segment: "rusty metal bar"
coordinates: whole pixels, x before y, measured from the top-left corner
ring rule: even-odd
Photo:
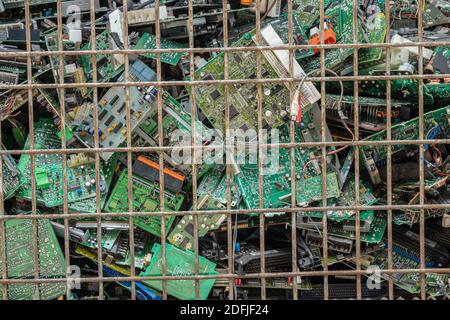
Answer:
[[[349,275],[352,276],[359,274],[364,276],[370,274],[365,270],[329,270],[327,271],[280,272],[260,273],[255,273],[243,275],[231,274],[201,275],[196,276],[192,275],[188,276],[175,275],[171,276],[136,276],[132,277],[128,276],[120,277],[105,277],[101,278],[97,277],[89,278],[71,278],[72,280],[79,281],[82,283],[97,282],[103,281],[104,282],[129,281],[136,282],[136,281],[159,280],[196,280],[219,279],[234,279],[277,278],[293,276],[308,277],[319,277],[336,275],[341,276]],[[384,269],[380,270],[381,273],[392,274],[397,273],[401,274],[416,273],[435,273],[450,274],[450,268],[419,268],[417,269]],[[68,278],[50,278],[28,279],[22,278],[20,279],[11,279],[1,280],[0,284],[13,284],[36,283],[59,283],[66,282]]]

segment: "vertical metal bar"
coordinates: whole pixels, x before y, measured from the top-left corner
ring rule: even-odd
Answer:
[[[418,79],[418,92],[419,114],[419,139],[423,141],[424,135],[424,121],[423,116],[424,112],[423,97],[423,79]],[[423,269],[425,268],[425,217],[424,218],[425,211],[421,206],[420,211],[420,268]],[[424,144],[419,144],[419,169],[420,179],[419,183],[420,187],[420,206],[424,205],[425,192],[424,187]],[[418,34],[419,42],[423,42],[423,15],[422,8],[424,8],[426,4],[425,0],[419,0],[418,5],[419,5],[418,16]],[[418,50],[418,74],[423,76],[423,45],[419,43]],[[420,273],[420,285],[421,299],[426,300],[426,291],[425,274],[422,270]]]
[[[386,80],[386,106],[387,111],[386,128],[386,137],[388,141],[392,140],[391,101],[391,84],[390,80]],[[393,269],[392,244],[392,218],[393,220],[392,209],[388,209],[387,214],[387,248],[388,256],[387,263],[388,269]],[[387,147],[387,204],[392,206],[392,148],[390,144]],[[386,43],[390,43],[390,1],[385,1],[386,23]],[[392,275],[388,273],[388,292],[390,301],[394,299],[394,289]],[[386,75],[390,76],[391,70],[390,64],[391,58],[391,51],[390,47],[386,47]]]
[[[226,162],[225,164],[227,191],[227,204],[226,208],[227,212],[227,253],[228,257],[227,264],[227,271],[230,275],[234,273],[234,237],[232,225],[233,217],[231,212],[232,190],[231,192],[232,179],[227,155],[225,155]],[[225,131],[223,135],[225,144],[227,143],[229,138],[230,113],[229,110],[229,88],[228,84],[224,84],[224,97],[225,119]],[[223,37],[223,48],[228,48],[228,0],[222,0]],[[228,55],[228,51],[223,51],[224,63],[224,80],[228,80],[229,76]],[[229,290],[229,299],[231,300],[235,299],[235,288],[233,279],[231,277],[228,282]],[[238,219],[238,215],[236,215],[234,219]],[[226,147],[224,150],[228,150]]]
[[[7,264],[6,253],[7,255],[6,248],[6,221],[1,220],[0,223],[0,258],[2,262],[2,269],[1,271],[3,279],[7,279]],[[3,191],[4,189],[4,185],[3,181],[5,177],[4,178],[3,171],[3,157],[0,157],[0,216],[6,215],[5,214],[4,199],[4,195]],[[8,297],[7,290],[7,286],[5,283],[2,287],[2,299],[7,301]],[[2,140],[2,121],[0,121],[0,143]]]
[[[258,117],[258,189],[260,197],[260,208],[265,208],[264,197],[262,167],[262,157],[261,146],[260,144],[263,139],[262,130],[263,129],[262,122],[262,87],[261,83],[257,83],[257,105]],[[259,213],[260,221],[259,229],[260,243],[260,251],[262,254],[260,255],[261,267],[261,273],[265,273],[265,255],[263,254],[265,251],[265,217],[264,213]],[[256,17],[256,35],[255,33],[256,43],[261,44],[261,31],[260,0],[256,0],[256,9],[255,13]],[[257,79],[261,80],[261,52],[259,49],[256,54]],[[266,278],[262,277],[261,280],[261,299],[266,300]]]
[[[102,242],[101,217],[97,217],[97,226],[96,230],[97,234],[97,244],[98,278],[103,278]],[[94,87],[93,90],[93,100],[94,106],[93,110],[94,130],[94,144],[95,148],[99,148],[98,109],[98,88]],[[96,212],[101,214],[101,200],[99,192],[100,188],[99,181],[100,183],[100,164],[99,153],[95,151],[95,170],[96,180],[95,184],[96,194]],[[95,21],[95,4],[94,0],[90,0],[90,35],[91,49],[97,51]],[[98,81],[97,76],[97,58],[96,54],[91,54],[92,76],[92,80],[95,84]],[[104,300],[103,281],[100,281],[98,285],[99,289],[99,299]]]
[[[292,211],[291,216],[291,231],[292,269],[293,272],[297,271],[298,267],[297,266],[297,213]],[[296,182],[297,180],[295,170],[295,162],[296,160],[295,155],[296,147],[291,147],[290,152],[291,164],[290,168],[291,184],[291,207],[296,208]],[[288,1],[288,39],[289,45],[294,45],[293,36],[293,14],[292,1]],[[289,68],[288,72],[290,77],[294,77],[294,52],[290,47],[289,52]],[[292,277],[293,289],[293,299],[298,300],[298,288],[297,277]],[[293,121],[290,121],[289,134],[290,132],[290,142],[295,144],[295,125]],[[289,88],[291,100],[295,93],[294,83],[289,83]]]
[[[7,279],[7,270],[6,247],[6,220],[0,220],[0,258],[2,262],[2,266],[1,270],[2,278],[3,280]],[[3,160],[0,156],[0,212],[0,216],[5,215],[4,202],[3,189],[4,191],[3,181],[4,177],[3,172]],[[7,285],[2,283],[2,300],[8,300],[7,289]],[[2,123],[0,120],[0,141],[2,141]]]
[[[163,146],[164,137],[163,136],[163,112],[162,105],[163,105],[161,92],[164,88],[157,85],[157,102],[158,134],[158,143],[159,147]],[[164,182],[164,161],[163,152],[158,152],[159,162],[160,200],[160,209],[163,213],[165,211]],[[166,275],[167,271],[166,260],[166,231],[165,218],[164,214],[161,218],[161,233],[162,255],[162,276]],[[155,5],[155,13],[156,19],[155,23],[156,43],[156,48],[160,49],[161,36],[160,23],[160,0],[156,0]],[[156,55],[157,66],[156,64],[157,78],[158,83],[162,80],[161,71],[161,59],[159,51]],[[167,280],[162,280],[162,296],[165,301],[167,298]]]
[[[195,121],[196,121],[195,115],[196,113],[195,95],[194,90],[191,90],[191,153],[193,161],[192,162],[192,207],[195,212],[197,209],[197,188],[196,155],[196,149],[194,148],[196,141]],[[197,214],[193,216],[194,232],[194,274],[197,278],[199,271],[199,259],[198,236],[198,216]],[[193,4],[193,0],[188,0],[188,18],[189,48],[195,48],[194,40],[193,15],[194,15]],[[194,75],[195,70],[194,59],[194,53],[190,51],[190,61],[189,65],[190,69],[190,74]],[[196,277],[195,282],[195,298],[198,300],[200,296],[199,285],[199,281]]]
[[[60,121],[61,143],[61,148],[66,150],[66,141],[65,108],[65,88],[59,88],[60,106]],[[62,153],[62,174],[63,196],[63,213],[68,214],[68,198],[67,175],[67,153]],[[58,48],[59,52],[64,50],[63,41],[62,8],[62,0],[57,0],[57,26]],[[69,231],[69,219],[64,217],[64,249],[66,265],[67,270],[70,270],[70,254]],[[64,85],[64,55],[61,55],[59,61],[59,83]],[[71,290],[69,280],[67,283],[67,299],[71,299]]]
[[[34,274],[34,278],[38,280],[39,276],[38,237],[38,223],[34,218],[32,221],[32,237],[34,252],[33,256]],[[30,150],[34,149],[34,134],[33,101],[33,91],[31,88],[27,90],[28,96],[28,113],[30,144]],[[32,193],[32,212],[37,213],[36,196],[35,167],[35,156],[30,154],[30,170]],[[29,0],[25,0],[25,13],[26,45],[26,51],[31,53],[32,47],[31,49],[30,22]],[[32,83],[32,65],[31,56],[27,56],[27,83],[31,85]],[[35,298],[40,299],[39,285],[37,282],[35,285]],[[6,265],[6,259],[4,264]]]
[[[129,228],[130,262],[130,271],[131,277],[135,277],[135,272],[134,231],[134,217],[135,215],[133,203],[133,189],[132,166],[132,151],[127,151],[128,183],[128,208],[130,213],[129,220]],[[125,90],[126,123],[126,143],[128,148],[131,148],[131,127],[132,129],[131,119],[130,87],[126,85]],[[128,28],[128,0],[123,0],[123,34],[124,48],[126,51],[129,47]],[[129,53],[123,55],[124,59],[124,65],[125,83],[129,82]],[[136,285],[135,281],[131,281],[131,299],[136,301]]]
[[[328,270],[328,232],[327,228],[328,224],[326,211],[322,212],[323,220],[322,218],[323,252],[324,285],[324,300],[328,300],[329,291],[328,288],[328,276],[326,273]],[[326,142],[326,134],[325,130],[326,126],[326,109],[325,98],[326,96],[325,81],[320,81],[321,89],[321,141]],[[326,206],[326,147],[322,145],[321,152],[321,162],[322,184],[322,204]],[[324,1],[320,1],[320,16],[319,20],[320,26],[320,44],[324,44],[324,26],[325,16]],[[320,47],[320,76],[325,78],[325,50]]]
[[[359,109],[358,104],[359,90],[358,81],[353,81],[354,105],[354,140],[359,141]],[[355,146],[354,150],[355,174],[355,205],[360,206],[360,195],[359,178],[360,174],[359,159],[359,146]],[[356,270],[360,271],[361,267],[360,254],[360,210],[355,210],[356,217],[355,221],[356,235],[355,243],[356,241]],[[353,19],[352,23],[353,41],[354,44],[358,44],[358,28],[359,24],[358,13],[358,9],[359,5],[358,0],[353,0]],[[355,76],[359,74],[358,49],[356,46],[353,51],[353,68]],[[356,297],[359,301],[361,298],[361,275],[356,273]]]

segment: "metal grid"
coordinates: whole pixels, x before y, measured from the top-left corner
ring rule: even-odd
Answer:
[[[97,249],[98,267],[98,277],[74,279],[81,282],[99,282],[99,297],[104,300],[103,283],[118,281],[131,281],[131,298],[136,299],[136,282],[146,280],[163,280],[162,298],[167,300],[167,280],[195,280],[196,299],[199,299],[199,280],[210,279],[226,279],[230,288],[230,299],[234,299],[234,279],[239,278],[261,279],[261,298],[266,299],[266,278],[293,277],[293,298],[298,299],[298,276],[322,277],[324,286],[323,299],[329,299],[328,277],[334,275],[348,275],[356,277],[357,292],[356,299],[361,299],[361,276],[367,274],[361,267],[360,229],[360,210],[382,210],[387,214],[388,268],[380,271],[384,274],[419,272],[421,277],[421,298],[426,300],[425,283],[425,273],[450,273],[450,268],[425,268],[424,210],[450,208],[447,204],[424,204],[424,143],[450,143],[450,139],[424,140],[424,116],[423,87],[424,79],[442,78],[450,75],[424,75],[423,60],[423,47],[449,46],[449,41],[423,42],[422,10],[418,10],[419,42],[412,44],[389,43],[389,36],[384,43],[357,43],[357,16],[358,0],[353,0],[353,43],[326,45],[324,41],[324,1],[320,7],[320,45],[294,45],[292,30],[292,0],[288,1],[289,44],[280,46],[229,47],[228,36],[227,1],[223,0],[223,48],[194,48],[193,1],[189,0],[189,48],[161,49],[160,19],[156,17],[156,49],[128,49],[127,0],[123,0],[125,48],[120,50],[96,50],[94,1],[90,0],[91,40],[91,50],[63,52],[61,1],[57,0],[59,51],[47,52],[32,52],[30,38],[30,0],[25,0],[26,40],[26,53],[0,52],[0,57],[22,56],[27,58],[27,84],[11,85],[0,85],[0,89],[26,89],[28,93],[28,119],[30,126],[30,137],[34,137],[33,122],[33,90],[37,88],[57,88],[63,96],[65,89],[77,87],[81,85],[94,88],[94,104],[98,101],[98,88],[120,86],[126,86],[126,125],[131,128],[129,87],[140,85],[155,85],[157,89],[174,85],[191,87],[214,84],[225,86],[225,109],[226,129],[229,129],[230,113],[228,99],[228,86],[239,83],[244,84],[253,83],[257,85],[258,110],[258,128],[262,128],[262,85],[267,82],[289,83],[292,93],[295,87],[302,79],[293,77],[293,52],[298,49],[315,48],[320,50],[320,76],[308,76],[306,80],[320,82],[320,93],[325,96],[325,82],[354,81],[355,110],[358,109],[358,81],[386,80],[387,114],[391,113],[391,80],[407,79],[417,79],[419,83],[419,140],[392,140],[391,118],[387,117],[387,139],[383,141],[360,141],[358,112],[354,113],[355,140],[351,142],[340,141],[328,142],[325,136],[325,101],[321,99],[321,142],[294,142],[294,123],[290,124],[290,143],[279,143],[279,148],[290,148],[292,158],[296,147],[321,147],[322,190],[326,190],[326,147],[353,146],[355,154],[355,190],[359,190],[360,178],[359,147],[369,145],[382,145],[387,147],[387,205],[360,206],[359,192],[355,192],[355,206],[333,206],[333,210],[356,210],[356,270],[328,270],[327,215],[328,206],[309,208],[296,207],[294,179],[292,185],[291,208],[264,208],[262,196],[259,209],[235,210],[231,209],[231,166],[226,164],[227,190],[228,203],[226,210],[197,210],[197,178],[196,165],[192,165],[193,184],[192,188],[193,210],[167,213],[164,208],[163,152],[182,148],[163,146],[161,93],[158,89],[158,123],[159,147],[133,147],[131,143],[131,131],[127,131],[126,147],[116,148],[100,148],[97,134],[95,136],[95,147],[88,149],[67,149],[64,129],[61,136],[62,149],[35,149],[34,138],[30,139],[30,150],[0,150],[0,154],[31,154],[32,215],[5,216],[3,193],[0,193],[0,231],[3,238],[5,234],[4,221],[11,219],[33,219],[34,279],[8,279],[5,262],[1,270],[3,299],[7,299],[7,284],[33,283],[37,286],[42,283],[66,282],[68,278],[52,279],[39,278],[37,240],[37,219],[64,219],[65,233],[64,248],[66,267],[71,265],[69,250],[69,220],[87,216],[81,213],[68,213],[66,154],[82,152],[95,154],[96,173],[96,198],[97,212],[89,215],[97,219],[97,242],[101,243],[101,218],[127,217],[131,226],[136,216],[194,215],[194,234],[195,274],[190,276],[167,276],[165,251],[166,236],[164,219],[161,219],[162,276],[139,276],[135,274],[134,259],[131,259],[131,276],[117,277],[104,277],[101,248]],[[323,252],[324,266],[323,271],[297,271],[296,230],[292,228],[292,272],[266,273],[265,268],[265,256],[261,255],[261,269],[259,273],[240,275],[234,273],[232,234],[232,216],[257,212],[260,217],[260,251],[265,251],[265,212],[285,212],[291,216],[292,226],[296,225],[296,212],[317,211],[323,213]],[[226,274],[208,275],[199,275],[198,215],[225,213],[227,217],[228,268]],[[99,152],[123,152],[127,153],[128,173],[128,212],[101,212],[99,188]],[[224,80],[163,81],[161,74],[161,53],[172,52],[187,52],[190,56],[190,74],[194,74],[194,53],[224,51]],[[63,173],[64,197],[63,214],[37,214],[34,155],[58,153],[63,154]],[[392,209],[420,209],[420,269],[394,269],[392,262]],[[158,152],[160,171],[160,194],[161,212],[132,212],[132,152]],[[32,84],[32,56],[57,56],[90,54],[93,67],[93,83],[65,83],[61,76],[58,84]],[[419,146],[420,170],[420,203],[416,205],[396,205],[392,203],[392,148],[393,144],[414,145]],[[261,79],[261,51],[275,49],[289,50],[290,63],[289,78]],[[96,54],[120,54],[124,55],[126,79],[124,83],[98,83],[97,78]],[[387,68],[385,76],[358,76],[358,49],[373,47],[386,47]],[[228,53],[238,51],[255,51],[257,55],[257,79],[228,79]],[[418,46],[418,73],[414,75],[390,75],[390,50],[395,47]],[[354,76],[327,76],[324,64],[326,50],[333,48],[353,48],[353,60]],[[156,53],[157,80],[149,82],[129,82],[129,54]],[[261,38],[261,16],[256,14],[256,40]],[[259,151],[259,194],[263,194],[261,156]],[[210,147],[195,145],[195,135],[192,135],[191,148],[193,153]],[[388,277],[389,299],[394,299],[394,287],[392,277]],[[387,35],[390,33],[390,5],[386,0]],[[65,123],[64,100],[62,98],[60,114],[62,127]],[[191,113],[195,114],[195,96],[190,93]],[[98,132],[98,111],[94,108],[95,132]],[[160,0],[155,0],[156,16],[159,17]],[[1,259],[6,262],[5,243],[1,249]],[[270,144],[258,143],[259,150],[270,147]],[[134,244],[134,230],[130,228],[130,243]],[[322,203],[326,203],[326,193],[322,191]],[[260,0],[256,0],[256,12],[259,12]],[[0,180],[3,180],[2,165],[0,161]],[[190,125],[195,132],[195,117]],[[134,258],[134,246],[130,245],[131,255]],[[63,71],[64,66],[61,58],[59,69]],[[420,8],[425,0],[419,0]],[[296,172],[292,164],[291,173]],[[69,287],[66,297],[70,297]]]

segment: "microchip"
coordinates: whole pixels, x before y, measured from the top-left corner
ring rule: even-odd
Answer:
[[[438,71],[442,74],[446,74],[450,73],[450,62],[446,59],[442,53],[437,53],[434,58],[433,65],[434,69]]]
[[[267,78],[269,75],[269,73],[266,69],[262,74],[262,78]]]
[[[180,242],[180,247],[182,248],[186,248],[189,243],[190,243],[190,239],[186,237],[185,237],[181,243]]]
[[[250,75],[249,78],[251,79],[255,79],[256,77],[256,73],[254,73]]]
[[[233,106],[235,105],[230,105],[229,108],[229,115],[230,119],[232,119],[236,117],[239,113],[237,109]]]
[[[99,120],[102,120],[106,115],[108,111],[105,109],[103,109],[101,113],[99,115]]]
[[[249,127],[247,126],[249,125],[245,124],[241,126],[240,129],[244,131],[247,131]]]
[[[208,80],[206,81],[213,80],[214,80],[214,77],[210,74],[206,75],[203,79],[204,80]]]
[[[311,5],[307,5],[303,10],[305,12],[311,13],[315,10],[315,6]]]
[[[235,54],[237,55],[234,55],[234,59],[236,63],[238,63],[242,62],[242,60],[239,54]]]
[[[280,92],[280,91],[283,87],[281,85],[278,85],[274,86],[271,90],[271,95],[273,96]]]
[[[114,129],[113,131],[114,133],[118,133],[121,128],[123,127],[123,123],[120,122]]]
[[[194,236],[194,225],[192,223],[188,223],[185,228],[184,230],[191,236]]]
[[[107,120],[106,119],[105,126],[107,126],[114,120],[114,116],[110,116]]]
[[[215,100],[221,95],[219,91],[218,90],[214,90],[210,95],[213,100]]]
[[[116,95],[111,99],[110,104],[112,107],[119,99],[119,95]]]
[[[121,112],[122,114],[122,111],[126,108],[124,107],[126,106],[124,102],[120,108],[119,108],[117,112],[120,114]]]

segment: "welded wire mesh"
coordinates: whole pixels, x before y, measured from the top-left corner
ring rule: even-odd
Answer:
[[[266,280],[270,278],[292,278],[292,298],[297,300],[301,277],[323,277],[323,299],[329,299],[329,276],[354,276],[356,283],[356,299],[362,299],[363,278],[367,273],[361,266],[361,237],[360,214],[361,210],[378,210],[387,216],[387,241],[388,263],[382,274],[405,273],[420,273],[422,299],[426,299],[425,274],[433,272],[450,274],[450,268],[425,268],[425,210],[449,208],[448,204],[425,204],[424,175],[424,145],[431,142],[424,137],[424,112],[423,91],[424,79],[450,78],[450,75],[432,75],[424,73],[423,58],[423,47],[450,46],[449,41],[425,42],[423,38],[422,11],[418,10],[418,42],[413,44],[391,44],[387,35],[385,43],[358,43],[358,0],[353,0],[353,43],[324,44],[324,29],[325,13],[324,2],[320,1],[320,45],[296,45],[293,40],[292,1],[288,1],[289,44],[281,46],[230,47],[227,7],[227,0],[222,0],[223,30],[223,47],[195,48],[193,0],[189,0],[188,21],[189,41],[185,48],[161,48],[161,32],[159,14],[160,0],[155,0],[155,23],[156,49],[130,49],[128,43],[127,0],[123,0],[124,34],[124,48],[115,50],[96,50],[95,12],[94,1],[90,0],[90,50],[63,51],[63,21],[61,11],[61,1],[57,2],[58,16],[57,27],[59,49],[55,51],[36,52],[31,50],[30,31],[30,0],[25,0],[26,53],[0,52],[0,57],[23,56],[27,61],[27,84],[0,85],[0,89],[24,89],[28,91],[28,116],[30,140],[30,150],[1,150],[0,154],[20,155],[29,153],[31,160],[32,215],[5,215],[3,196],[0,192],[0,231],[4,237],[4,221],[11,219],[33,219],[34,266],[34,279],[10,279],[7,275],[7,266],[3,263],[1,281],[4,299],[7,299],[7,284],[66,282],[68,278],[48,279],[40,278],[38,268],[37,219],[64,219],[64,252],[67,269],[73,264],[70,253],[69,234],[69,223],[71,219],[84,218],[86,214],[69,212],[67,193],[67,155],[79,152],[91,153],[95,156],[96,178],[96,213],[91,213],[89,217],[97,220],[97,242],[102,244],[101,222],[108,218],[119,217],[128,217],[129,226],[133,225],[133,218],[141,216],[193,215],[194,237],[195,271],[193,275],[167,275],[166,262],[166,235],[165,220],[161,218],[162,276],[139,276],[134,269],[134,246],[130,245],[131,263],[129,276],[118,277],[104,276],[101,247],[97,249],[98,275],[94,277],[74,279],[82,283],[94,282],[99,284],[99,298],[104,299],[104,284],[116,281],[131,281],[131,298],[136,299],[136,283],[145,280],[163,280],[162,298],[167,299],[167,281],[177,279],[195,279],[195,298],[199,298],[199,280],[218,279],[228,282],[230,300],[235,298],[235,279],[261,279],[261,299],[271,298],[267,294]],[[177,85],[191,88],[196,86],[213,85],[223,86],[225,94],[225,129],[229,128],[230,123],[229,86],[237,84],[256,84],[258,105],[255,116],[258,120],[258,128],[263,128],[263,84],[268,83],[288,83],[292,95],[302,78],[293,77],[294,51],[312,47],[320,49],[320,72],[305,79],[319,84],[321,96],[326,96],[326,82],[354,81],[354,141],[327,141],[325,132],[326,120],[325,98],[321,100],[321,141],[309,142],[294,142],[294,122],[290,123],[290,140],[279,144],[280,148],[290,148],[292,159],[296,148],[320,147],[322,151],[321,159],[322,181],[322,203],[326,204],[327,147],[352,146],[355,154],[354,178],[355,190],[360,190],[360,147],[370,145],[381,145],[387,147],[387,195],[386,204],[366,206],[360,204],[360,193],[355,191],[355,206],[333,207],[333,210],[356,210],[356,253],[354,270],[328,270],[327,212],[331,207],[324,205],[312,208],[304,208],[297,205],[295,195],[296,184],[293,180],[291,186],[290,208],[264,208],[261,152],[258,153],[259,186],[257,191],[261,197],[259,209],[232,209],[231,204],[231,186],[232,176],[230,164],[226,164],[227,190],[228,205],[222,210],[198,210],[197,187],[197,167],[192,163],[192,211],[167,212],[164,207],[164,182],[163,169],[166,165],[162,153],[178,148],[164,146],[162,97],[158,90],[158,146],[138,147],[132,145],[131,130],[127,131],[125,147],[99,147],[99,137],[95,134],[93,148],[66,148],[66,132],[62,130],[61,149],[36,149],[34,143],[34,119],[33,90],[40,88],[56,88],[63,97],[66,89],[82,86],[93,89],[93,100],[97,107],[99,88],[119,86],[126,88],[126,127],[132,128],[130,109],[130,87],[155,85],[158,89]],[[234,269],[233,252],[233,216],[255,213],[259,214],[259,250],[265,252],[266,213],[285,213],[290,216],[290,226],[297,226],[297,213],[307,211],[322,212],[323,270],[299,271],[297,267],[297,228],[292,227],[291,237],[292,247],[292,270],[288,272],[265,272],[265,256],[261,255],[261,268],[259,272],[245,275],[237,275]],[[365,81],[386,80],[386,112],[391,115],[391,80],[407,79],[418,80],[419,140],[392,140],[392,124],[390,116],[386,118],[387,139],[380,141],[363,141],[360,137],[358,105],[359,83]],[[225,213],[227,217],[227,266],[225,274],[202,275],[199,269],[199,254],[198,233],[199,215]],[[128,212],[102,212],[99,182],[100,152],[117,152],[126,154],[128,169],[128,195]],[[37,213],[34,155],[62,153],[64,196],[63,211],[58,214]],[[60,57],[69,55],[90,55],[93,68],[93,82],[81,83],[64,83],[64,77],[59,77],[59,83],[36,84],[32,82],[32,56],[53,56]],[[158,154],[160,170],[160,198],[161,210],[157,212],[133,212],[132,154],[143,151]],[[414,209],[419,210],[420,240],[420,269],[395,269],[392,262],[392,250],[393,210]],[[394,204],[392,198],[392,145],[417,145],[419,149],[420,197],[418,204],[404,205]],[[224,52],[224,77],[220,80],[195,79],[194,53]],[[289,50],[289,78],[263,79],[261,72],[262,51],[276,49]],[[183,81],[164,80],[161,71],[161,54],[168,52],[186,52],[190,59],[189,67],[191,79]],[[413,75],[392,75],[390,68],[390,53],[391,49],[415,45],[418,49],[418,73]],[[124,56],[125,82],[97,82],[97,54],[120,54]],[[144,53],[156,53],[156,81],[144,82],[129,82],[129,56]],[[358,55],[360,48],[386,48],[386,75],[358,75]],[[327,74],[325,67],[326,51],[335,48],[353,48],[353,76],[338,76]],[[230,62],[229,53],[251,51],[256,52],[256,79],[230,79],[228,72]],[[199,146],[192,134],[190,146],[193,154],[204,151],[209,146]],[[256,43],[261,39],[261,16],[256,13]],[[387,0],[385,6],[387,34],[390,34],[390,6]],[[63,128],[66,120],[64,99],[61,99],[60,120]],[[195,115],[195,91],[189,90],[191,113]],[[389,299],[395,299],[393,279],[389,277]],[[94,111],[94,131],[98,133],[98,107]],[[129,227],[130,244],[135,243],[134,229]],[[433,143],[449,144],[448,139],[436,139]],[[6,262],[4,241],[0,257]],[[60,74],[64,73],[64,60],[60,59]],[[191,129],[195,132],[196,120],[192,116]],[[268,144],[258,143],[258,149],[268,148]],[[291,176],[295,175],[294,161],[292,161]],[[259,12],[260,0],[256,0],[256,12]],[[0,181],[4,177],[0,161]],[[68,286],[67,298],[72,297]],[[419,0],[419,8],[424,0]]]

